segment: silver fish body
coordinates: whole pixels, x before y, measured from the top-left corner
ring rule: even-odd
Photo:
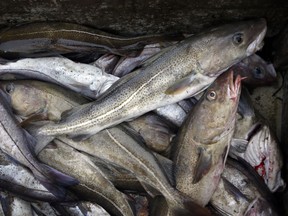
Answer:
[[[0,149],[0,187],[4,190],[10,191],[10,192],[32,200],[38,200],[50,202],[63,201],[73,201],[73,199],[69,200],[60,199],[56,197],[50,192],[35,178],[31,172],[24,167],[19,164],[17,164],[13,161],[11,161]]]
[[[88,97],[96,98],[110,87],[118,78],[114,76],[107,74],[97,67],[87,64],[77,63],[70,60],[66,58],[60,57],[46,57],[44,58],[31,58],[21,59],[15,62],[9,62],[0,66],[0,74],[12,74],[21,75],[27,78],[37,79],[58,84],[80,93]]]
[[[0,205],[2,202],[3,215],[19,216],[30,216],[34,213],[32,213],[32,208],[30,203],[20,198],[9,193],[3,192],[1,192],[0,195],[1,202]]]
[[[223,171],[234,129],[235,123],[235,116],[240,95],[241,78],[237,77],[234,84],[232,70],[219,76],[216,80],[208,89],[194,108],[190,113],[177,136],[176,150],[174,154],[176,188],[187,195],[200,205],[204,206],[208,203],[216,188],[219,182],[221,174]]]
[[[164,118],[174,124],[175,126],[180,127],[183,123],[186,118],[187,115],[194,105],[191,101],[187,99],[188,100],[183,100],[173,104],[168,105],[158,108],[155,110],[153,111],[156,113],[160,116]]]
[[[262,45],[262,41],[266,32],[266,22],[262,19],[221,26],[191,37],[177,44],[167,48],[160,53],[148,59],[141,69],[135,71],[123,77],[96,101],[76,108],[69,113],[57,124],[49,124],[39,128],[38,134],[51,136],[56,135],[67,134],[73,137],[77,136],[88,137],[108,127],[138,116],[162,106],[174,103],[202,91],[210,85],[221,73],[234,64],[258,50]],[[210,50],[213,46],[213,52]]]

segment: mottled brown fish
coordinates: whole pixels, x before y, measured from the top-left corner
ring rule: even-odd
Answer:
[[[233,72],[229,71],[221,75],[208,89],[194,108],[190,113],[177,136],[176,151],[174,156],[176,188],[187,195],[198,204],[204,206],[208,203],[218,184],[223,171],[230,144],[234,130],[235,124],[235,116],[237,109],[241,88],[241,79],[239,75],[233,82]]]
[[[10,58],[47,56],[71,53],[84,53],[88,54],[95,53],[112,53],[125,56],[128,55],[134,55],[141,51],[146,44],[155,43],[172,39],[173,41],[184,37],[177,35],[149,35],[134,37],[124,37],[111,34],[92,28],[77,24],[57,22],[41,22],[37,23],[30,23],[4,29],[0,33],[0,48],[1,56]]]
[[[84,139],[106,128],[134,118],[159,107],[174,103],[203,91],[224,71],[247,56],[251,55],[262,47],[262,41],[266,32],[266,22],[263,18],[258,20],[245,21],[237,23],[229,24],[208,30],[198,35],[192,36],[175,45],[168,47],[161,52],[150,58],[142,68],[131,73],[123,77],[117,82],[104,94],[97,101],[77,107],[64,115],[59,123],[55,124],[51,123],[39,128],[38,133],[40,135],[52,136],[66,134],[73,138]]]

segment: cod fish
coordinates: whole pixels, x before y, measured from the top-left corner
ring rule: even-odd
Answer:
[[[50,136],[68,134],[71,138],[84,139],[106,128],[134,118],[157,108],[180,101],[185,98],[192,96],[204,90],[224,71],[236,63],[242,60],[262,47],[262,41],[266,32],[266,21],[263,19],[247,21],[237,23],[229,24],[208,30],[196,36],[192,36],[175,45],[168,47],[161,52],[147,60],[141,68],[123,77],[106,91],[104,94],[95,101],[75,108],[65,114],[59,123],[52,123],[41,126],[36,134]]]
[[[149,149],[146,149],[137,137],[126,127],[121,125],[104,130],[96,134],[85,140],[78,142],[69,139],[65,136],[60,136],[56,138],[82,152],[84,152],[90,155],[117,166],[119,166],[134,174],[139,181],[148,193],[152,196],[163,194],[172,210],[185,209],[185,202],[192,208],[192,212],[197,213],[200,215],[209,215],[206,210],[190,201],[171,186],[171,182],[156,158]]]
[[[190,113],[177,136],[177,141],[175,146],[176,150],[174,157],[176,188],[190,197],[197,203],[204,207],[208,203],[218,184],[223,171],[234,129],[235,123],[235,117],[241,90],[241,79],[239,75],[233,82],[233,72],[229,71],[221,75],[208,89],[194,108]]]
[[[91,98],[96,98],[104,92],[115,82],[120,78],[109,74],[104,73],[100,68],[87,64],[77,63],[63,57],[46,57],[44,58],[29,58],[21,59],[15,62],[9,62],[0,65],[0,71],[1,79],[6,79],[19,78],[19,76],[25,79],[35,79],[54,83],[60,85]]]
[[[16,80],[12,81],[0,81],[0,91],[1,89],[10,100],[13,110],[21,119],[25,119],[28,123],[32,120],[45,119],[55,121],[59,121],[62,113],[80,104],[83,104],[89,102],[88,100],[75,93],[55,84],[32,80]],[[129,126],[133,128],[142,137],[145,142],[146,146],[155,151],[162,152],[162,153],[169,147],[171,139],[175,136],[175,127],[154,113],[149,113],[129,122]],[[22,124],[26,124],[23,121]]]
[[[60,199],[47,190],[33,175],[33,174],[24,167],[19,164],[17,164],[8,157],[0,149],[0,189],[5,190],[27,199],[32,200],[38,200],[50,202],[70,201],[74,201],[74,199],[68,197],[65,199]]]
[[[34,148],[35,142],[34,138],[26,131],[20,127],[18,122],[14,116],[10,107],[5,97],[6,97],[2,91],[0,91],[0,132],[0,149],[5,153],[16,160],[23,165],[29,168],[33,173],[36,178],[50,191],[54,194],[60,197],[64,198],[66,193],[64,189],[58,186],[68,186],[77,184],[79,182],[77,180],[58,171],[50,167],[45,164],[39,162],[32,150]]]
[[[15,114],[23,119],[27,119],[27,118],[41,114],[48,119],[54,121],[59,121],[63,112],[68,110],[80,104],[84,104],[90,101],[89,100],[76,93],[70,91],[62,87],[55,84],[49,83],[33,80],[16,80],[12,81],[0,81],[0,89],[6,94],[10,101],[12,107]]]
[[[132,210],[124,194],[117,190],[114,186],[108,179],[104,173],[96,166],[91,161],[88,157],[77,151],[71,147],[62,142],[58,140],[54,140],[52,144],[48,145],[46,148],[42,150],[38,156],[40,160],[60,170],[65,173],[68,173],[79,181],[79,185],[76,186],[70,189],[76,193],[81,199],[85,199],[92,200],[96,202],[102,206],[107,211],[113,215],[132,216],[134,215]]]
[[[111,53],[124,56],[131,55],[137,55],[143,48],[147,44],[170,40],[174,41],[184,38],[180,35],[148,35],[133,37],[124,37],[111,34],[92,28],[76,24],[57,22],[36,22],[3,29],[0,33],[0,51],[2,57],[13,59],[17,58],[32,57],[47,56],[63,54],[78,54],[81,56],[82,53],[86,54],[103,53]]]
[[[241,157],[251,165],[258,173],[263,179],[271,191],[274,192],[282,188],[285,184],[281,176],[281,170],[283,166],[283,157],[280,148],[279,143],[274,133],[269,127],[266,122],[264,118],[255,112],[250,96],[247,90],[243,89],[240,100],[238,111],[240,115],[236,122],[236,127],[231,144],[231,148],[229,154],[233,157]]]
[[[279,208],[276,208],[275,199],[265,184],[252,167],[249,169],[247,169],[247,163],[246,166],[239,161],[232,159],[228,157],[225,168],[218,186],[211,199],[210,203],[216,211],[222,215],[240,216],[244,215],[248,216],[267,215],[277,215],[277,211],[279,211]]]
[[[235,76],[237,75],[241,75],[241,77],[245,77],[247,78],[243,79],[242,84],[251,87],[255,88],[255,87],[268,85],[276,81],[276,79],[277,75],[274,67],[271,63],[269,64],[264,61],[261,57],[255,54],[253,54],[232,67]]]

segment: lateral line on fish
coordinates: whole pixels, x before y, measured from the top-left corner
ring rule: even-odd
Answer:
[[[126,37],[120,38],[116,38],[111,36],[105,35],[101,35],[96,33],[92,33],[83,31],[75,30],[49,30],[51,31],[47,31],[31,32],[27,33],[17,34],[17,36],[21,36],[30,35],[36,34],[47,33],[69,32],[73,32],[86,34],[88,35],[101,37],[106,39],[119,40],[128,41],[132,39],[145,38],[149,38],[152,36],[147,35],[136,37],[124,38]],[[13,36],[15,35],[11,35],[7,34],[8,38],[9,36]]]
[[[149,166],[148,169],[147,168],[148,167],[131,152],[126,148],[119,142],[114,137],[106,128],[106,131],[111,139],[123,150],[138,161],[141,164],[145,166],[143,167],[147,167],[146,168],[152,175],[156,180],[157,178],[154,174],[154,173],[150,171]],[[171,195],[169,191],[167,191],[161,182],[162,181],[158,181],[162,187],[162,189],[166,191],[166,194],[169,194],[169,197],[171,197]],[[163,192],[161,191],[160,191],[161,193]]]
[[[68,127],[66,126],[61,128],[57,128],[57,133],[66,132],[64,131],[76,129],[80,127],[82,129],[89,127],[91,123],[92,125],[95,121],[96,123],[98,119],[103,118],[104,118],[112,113],[117,111],[123,107],[133,99],[138,93],[140,91],[154,79],[158,76],[165,72],[168,69],[165,69],[160,72],[156,74],[152,77],[146,82],[142,85],[126,100],[121,104],[114,109],[111,110],[99,116],[97,116],[91,115],[89,119],[81,123],[77,123]],[[49,131],[50,130],[48,128],[47,131]],[[50,134],[49,132],[47,133]],[[52,130],[53,132],[53,129]]]
[[[2,126],[2,127],[5,131],[8,136],[12,139],[15,144],[15,145],[22,155],[30,165],[33,165],[31,166],[35,168],[35,170],[36,170],[41,174],[43,175],[43,173],[39,171],[37,167],[32,163],[31,164],[30,159],[29,161],[27,157],[26,159],[26,156],[21,150],[17,144],[17,142],[12,138],[14,137],[11,137],[9,133],[6,129],[2,122],[0,122],[0,123]]]
[[[104,195],[97,191],[93,189],[88,187],[84,184],[80,184],[82,183],[78,184],[86,188],[90,191],[96,192],[95,193],[109,201],[111,203],[112,203],[115,208],[118,209],[119,212],[122,212],[122,209],[118,207],[118,206],[114,204],[114,201],[113,201]],[[116,187],[115,189],[117,190]]]

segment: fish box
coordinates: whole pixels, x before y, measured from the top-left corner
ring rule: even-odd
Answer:
[[[288,47],[288,1],[262,0],[249,0],[233,1],[223,0],[219,1],[209,0],[198,1],[194,0],[148,0],[144,1],[136,0],[48,0],[44,1],[30,0],[0,0],[0,28],[3,29],[36,22],[61,22],[79,24],[90,28],[94,28],[109,33],[126,37],[133,37],[154,34],[180,35],[188,36],[200,33],[204,29],[228,23],[259,18],[265,18],[267,25],[267,32],[264,41],[264,47],[256,53],[266,61],[273,64],[277,73],[277,80],[267,86],[257,87],[250,91],[251,96],[256,112],[259,112],[266,120],[268,125],[275,133],[279,142],[279,147],[284,157],[282,176],[286,184],[288,180],[288,137],[286,133],[288,129],[288,75],[287,77],[288,63],[287,53]],[[137,200],[138,210],[138,215],[147,215],[148,201],[142,197],[131,193],[129,199]],[[281,215],[288,215],[288,191],[283,189],[284,191],[277,192],[276,196],[279,202],[284,209]],[[6,188],[0,186],[1,190]],[[0,46],[1,44],[1,34],[0,36]],[[59,205],[57,211],[59,211]]]

